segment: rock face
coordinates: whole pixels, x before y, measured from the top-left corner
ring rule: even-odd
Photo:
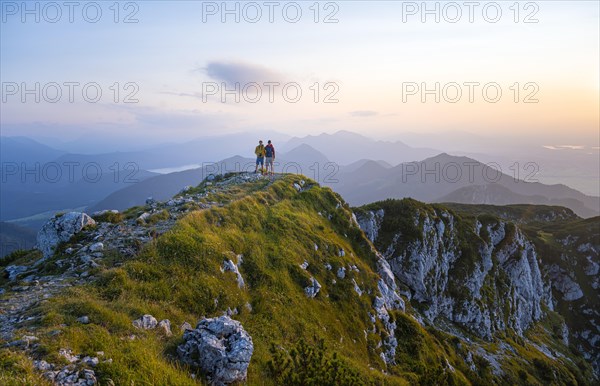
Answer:
[[[564,319],[559,335],[563,344],[573,346],[592,366],[596,377],[600,378],[600,247],[600,229],[597,219],[580,219],[569,210],[558,208],[530,208],[526,210],[506,207],[489,212],[484,207],[481,214],[454,209],[461,217],[456,216],[443,205],[429,205],[410,200],[395,201],[391,200],[368,205],[355,213],[356,222],[381,254],[391,273],[387,273],[386,265],[380,264],[378,272],[382,280],[379,284],[379,295],[374,304],[375,313],[392,336],[395,327],[388,316],[397,294],[401,294],[418,305],[422,320],[435,323],[439,327],[460,334],[448,321],[465,328],[485,339],[493,339],[495,332],[510,329],[520,335],[535,322],[544,317],[544,306],[561,314]],[[394,341],[388,338],[382,358],[388,363],[393,360]],[[552,358],[552,353],[540,345],[539,350]],[[485,357],[493,364],[492,357]]]
[[[395,310],[400,310],[405,311],[405,305],[404,301],[399,295],[397,291],[397,286],[391,269],[387,261],[377,251],[378,261],[378,273],[381,277],[378,281],[378,287],[379,295],[375,297],[373,308],[378,319],[381,320],[388,335],[383,340],[383,349],[381,355],[382,360],[388,365],[392,365],[396,363],[395,358],[398,342],[395,336],[396,324],[390,316],[388,311]]]
[[[568,315],[564,315],[568,325],[568,330],[562,335],[583,354],[584,358],[591,362],[597,378],[600,378],[600,276],[598,267],[600,266],[600,226],[598,226],[598,217],[587,222],[583,220],[578,227],[565,228],[561,233],[553,235],[556,245],[560,245],[560,253],[556,253],[556,258],[550,263],[545,265],[543,269],[551,279],[552,287],[555,291],[558,308],[570,310]]]
[[[364,232],[368,239],[373,242],[377,239],[381,225],[384,215],[384,209],[380,209],[376,211],[370,211],[363,215],[356,218],[359,223],[359,225]],[[360,220],[357,219],[360,218]]]
[[[548,268],[548,272],[552,280],[552,285],[556,290],[562,294],[563,300],[568,301],[573,301],[582,298],[584,295],[578,283],[563,269],[554,264]]]
[[[247,370],[253,351],[253,344],[252,339],[239,322],[226,316],[201,320],[195,330],[186,330],[183,335],[184,343],[177,348],[180,359],[187,364],[199,368],[207,374],[211,384],[216,385],[221,385],[244,381],[247,375]]]
[[[552,299],[543,282],[534,247],[513,224],[497,220],[484,224],[477,222],[474,229],[468,229],[448,212],[444,210],[430,212],[417,210],[409,213],[403,227],[389,231],[397,214],[387,212],[383,209],[357,214],[358,223],[377,248],[381,252],[396,280],[408,288],[407,296],[423,305],[423,315],[432,322],[441,317],[461,325],[482,338],[491,339],[493,332],[510,328],[520,334],[535,321],[542,317],[542,302],[552,309]],[[380,271],[382,277],[390,276],[384,266]],[[394,286],[388,278],[387,288]],[[388,233],[381,234],[384,227]]]
[[[37,248],[43,253],[44,259],[52,256],[57,245],[61,242],[66,242],[74,235],[80,232],[85,227],[91,225],[95,225],[95,221],[91,217],[84,213],[78,212],[70,212],[61,216],[53,218],[50,220],[42,227],[37,236]]]

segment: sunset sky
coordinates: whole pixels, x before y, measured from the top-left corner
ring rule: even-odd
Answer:
[[[512,2],[499,2],[502,14],[496,18],[496,9],[482,2],[473,11],[473,22],[469,22],[469,9],[458,1],[463,16],[454,24],[458,11],[446,2],[438,2],[440,20],[436,23],[435,14],[422,14],[421,2],[371,1],[319,2],[318,24],[312,2],[299,2],[302,15],[297,23],[284,20],[282,8],[290,3],[280,2],[274,11],[272,24],[268,19],[268,8],[258,1],[263,15],[256,24],[244,19],[244,3],[240,3],[240,23],[231,14],[223,24],[220,11],[211,15],[218,3],[149,1],[122,5],[118,16],[110,7],[113,2],[101,3],[102,16],[96,24],[83,19],[81,7],[74,10],[74,22],[69,22],[67,8],[56,24],[47,21],[55,16],[55,10],[40,8],[40,23],[28,14],[22,23],[21,2],[2,2],[1,47],[2,108],[2,134],[72,139],[86,135],[101,135],[117,139],[140,135],[151,141],[180,140],[229,132],[263,129],[294,135],[349,130],[375,137],[402,139],[402,132],[465,131],[493,137],[539,139],[540,145],[598,146],[599,110],[599,6],[597,1],[558,1],[520,2],[518,16]],[[282,98],[281,88],[275,88],[275,103],[269,103],[266,86],[259,103],[250,103],[251,93],[236,103],[232,95],[222,104],[219,93],[202,97],[208,83],[220,85],[278,82],[282,84],[298,83],[303,94],[298,103],[290,103]],[[97,104],[84,101],[78,88],[74,103],[69,103],[65,86],[59,103],[35,102],[30,94],[25,104],[14,85],[32,87],[38,81],[42,87],[50,82],[98,83],[103,97]],[[424,104],[415,85],[433,89],[439,81],[441,101],[436,104],[434,95],[428,95]],[[489,97],[498,86],[503,94],[497,103],[486,101],[481,91],[485,84],[493,84]],[[456,98],[456,85],[461,86],[462,96],[457,104],[444,100],[443,89],[449,99]],[[473,104],[468,101],[469,81],[481,84],[474,89]],[[116,104],[110,86],[118,81],[121,90]],[[138,103],[123,103],[123,97],[133,90]],[[338,103],[324,103],[323,99],[332,91]],[[136,23],[123,23],[123,18],[132,13]],[[320,89],[318,104],[314,100],[315,82]],[[529,94],[538,103],[522,103]],[[328,14],[338,23],[323,23]],[[517,82],[519,91],[518,104],[514,101]],[[129,82],[140,88],[122,89]],[[295,8],[288,7],[288,15],[294,16]],[[256,13],[246,8],[251,19]],[[432,11],[437,3],[429,2]]]

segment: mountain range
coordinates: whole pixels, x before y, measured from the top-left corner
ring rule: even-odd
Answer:
[[[369,162],[347,173],[341,168],[337,183],[325,183],[342,194],[352,205],[360,205],[388,198],[398,198],[409,197],[428,202],[453,202],[479,204],[510,204],[529,203],[555,205],[561,205],[570,208],[583,217],[595,216],[599,213],[600,201],[598,197],[588,196],[563,184],[548,185],[537,182],[528,182],[514,178],[491,166],[470,158],[453,156],[444,153],[418,162],[403,163],[389,169],[377,162]]]
[[[143,150],[97,154],[78,154],[56,149],[24,137],[2,137],[0,159],[2,166],[2,176],[0,196],[0,221],[7,221],[36,230],[54,213],[75,208],[87,208],[92,211],[106,209],[122,209],[144,203],[149,196],[159,199],[166,199],[188,185],[193,186],[209,174],[254,169],[254,159],[250,158],[258,134],[241,134],[210,137],[180,144],[171,143]],[[360,205],[383,199],[409,197],[428,202],[448,202],[490,204],[513,204],[524,203],[566,206],[584,218],[597,215],[600,207],[600,198],[586,195],[559,183],[553,185],[520,181],[528,174],[523,171],[518,175],[506,168],[498,175],[493,171],[501,165],[495,164],[491,167],[471,157],[451,155],[429,148],[413,148],[401,142],[374,140],[354,133],[342,131],[335,134],[324,134],[286,140],[274,133],[265,134],[282,140],[281,145],[277,144],[277,171],[303,174],[341,193],[353,205]],[[179,171],[165,173],[170,168]]]
[[[403,163],[392,168],[385,161],[360,160],[347,166],[341,166],[328,160],[326,156],[308,145],[303,144],[279,156],[277,170],[304,174],[330,187],[344,196],[351,205],[361,205],[388,198],[400,198],[409,197],[428,202],[451,202],[481,204],[518,204],[523,203],[566,206],[582,217],[589,217],[599,215],[600,198],[589,196],[561,184],[548,185],[517,180],[473,159],[442,154],[419,162]],[[91,210],[119,209],[142,204],[148,196],[165,199],[178,192],[182,187],[193,184],[213,171],[224,172],[230,171],[253,170],[254,159],[238,156],[201,168],[164,175],[159,175],[111,194],[104,200],[93,206]]]
[[[440,153],[441,151],[429,148],[414,148],[400,141],[395,141],[373,140],[362,135],[347,131],[340,131],[334,134],[328,134],[324,133],[316,136],[294,137],[284,143],[282,150],[285,152],[293,149],[303,144],[308,145],[319,152],[326,155],[329,161],[342,165],[347,165],[355,162],[360,159],[381,160],[392,165],[396,165],[403,162],[417,161]]]

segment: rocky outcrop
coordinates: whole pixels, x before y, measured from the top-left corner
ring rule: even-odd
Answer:
[[[600,310],[599,306],[600,302],[600,227],[598,227],[598,218],[593,221],[581,221],[578,227],[571,227],[558,234],[554,239],[560,247],[560,255],[544,266],[543,270],[551,280],[552,287],[556,295],[556,300],[560,308],[569,310],[569,315],[565,318],[569,324],[568,329],[564,335],[572,345],[578,349],[586,360],[591,361],[596,377],[600,379]]]
[[[386,260],[396,280],[409,288],[408,297],[422,304],[423,314],[429,321],[434,322],[439,318],[444,318],[463,326],[482,338],[491,339],[494,332],[510,328],[520,334],[535,321],[542,317],[542,302],[552,308],[552,301],[544,285],[537,260],[537,254],[533,246],[513,224],[497,221],[484,224],[477,222],[474,229],[467,229],[450,212],[443,210],[429,212],[416,210],[407,223],[408,229],[395,229],[393,234],[381,235],[382,225],[390,214],[381,209],[356,215],[358,223]]]
[[[356,216],[357,221],[360,227],[371,242],[373,242],[377,239],[380,227],[385,213],[383,209],[380,209],[376,211],[369,211],[362,215]]]
[[[61,366],[51,363],[49,363],[44,360],[33,360],[33,368],[42,373],[44,378],[56,385],[63,386],[88,386],[97,385],[98,381],[94,370],[89,367],[95,367],[101,362],[105,364],[111,364],[113,359],[99,359],[104,356],[104,352],[97,352],[95,356],[88,356],[76,355],[69,349],[60,349],[58,355],[70,364]],[[107,379],[105,384],[111,384],[112,380]]]
[[[398,342],[395,335],[397,326],[390,314],[390,311],[398,310],[405,311],[405,305],[404,300],[400,297],[394,275],[388,262],[372,244],[371,249],[377,257],[377,272],[380,278],[377,283],[378,294],[375,297],[373,305],[374,313],[370,318],[374,326],[377,318],[382,322],[384,329],[381,333],[381,359],[388,365],[393,365],[397,363],[395,358]],[[367,237],[372,243],[377,239],[383,218],[385,213],[383,209],[373,212],[366,212],[359,215],[353,214],[353,220],[364,232]],[[337,272],[337,278],[343,279],[345,276],[346,269],[342,267]],[[376,331],[375,326],[373,331]]]
[[[152,315],[146,314],[132,322],[133,326],[139,329],[144,329],[144,330],[157,328],[158,322]]]
[[[562,299],[566,301],[572,301],[577,300],[583,297],[584,295],[579,285],[565,270],[554,264],[548,268],[548,274],[552,280],[552,284],[553,288],[562,294]]]
[[[133,321],[132,323],[134,327],[139,329],[146,330],[158,329],[161,332],[168,337],[172,336],[171,325],[170,321],[168,319],[164,319],[158,322],[156,318],[148,314],[146,314],[141,317]]]
[[[24,266],[12,265],[8,266],[3,270],[5,271],[7,276],[8,276],[9,281],[14,281],[21,274],[27,271],[28,267]]]
[[[307,297],[312,298],[314,298],[319,292],[322,286],[320,284],[314,277],[310,277],[310,285],[304,288],[304,291]]]
[[[157,326],[158,328],[165,336],[170,337],[172,336],[171,325],[169,320],[168,319],[164,319],[159,322]]]
[[[182,362],[200,369],[206,373],[211,384],[216,385],[221,385],[245,381],[247,374],[247,370],[254,349],[252,339],[248,333],[244,330],[240,322],[233,320],[227,316],[201,320],[195,330],[186,330],[183,335],[184,343],[178,346],[177,351]]]
[[[385,331],[382,337],[382,346],[381,358],[386,364],[391,365],[396,363],[395,358],[398,342],[395,336],[396,324],[390,316],[389,311],[398,310],[405,311],[405,305],[404,300],[399,296],[393,274],[387,261],[377,252],[378,260],[378,273],[381,277],[378,281],[378,287],[379,295],[375,297],[373,306],[376,316],[383,324]],[[376,322],[373,318],[371,322]]]
[[[95,221],[91,217],[84,213],[78,212],[70,212],[61,216],[55,217],[50,220],[42,227],[37,236],[37,247],[42,253],[45,259],[52,256],[58,243],[70,241],[71,237],[78,233],[87,226],[95,225]]]
[[[238,267],[243,261],[243,255],[237,255],[237,265],[230,259],[225,259],[223,263],[221,270],[223,272],[233,272],[236,276],[236,280],[239,288],[241,289],[245,288],[245,283],[243,278],[240,272]]]
[[[405,304],[403,299],[398,295],[397,288],[393,273],[389,264],[379,253],[380,258],[378,261],[378,272],[381,278],[378,281],[378,288],[380,295],[381,301],[389,310],[405,310]]]

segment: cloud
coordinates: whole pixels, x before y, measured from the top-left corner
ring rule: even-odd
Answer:
[[[550,150],[584,150],[586,146],[578,145],[544,145],[543,147]]]
[[[265,82],[284,82],[285,80],[283,75],[277,72],[262,66],[243,62],[234,62],[212,61],[203,69],[210,78],[217,80],[222,81],[230,85],[235,85],[236,83],[245,84],[255,82],[261,84]]]
[[[202,99],[202,94],[200,93],[192,93],[180,92],[164,91],[160,91],[159,94],[176,96],[185,97],[190,97],[198,99]]]
[[[369,110],[357,110],[359,111],[354,111],[350,112],[350,115],[354,117],[369,117],[373,116],[378,115],[378,112]]]

